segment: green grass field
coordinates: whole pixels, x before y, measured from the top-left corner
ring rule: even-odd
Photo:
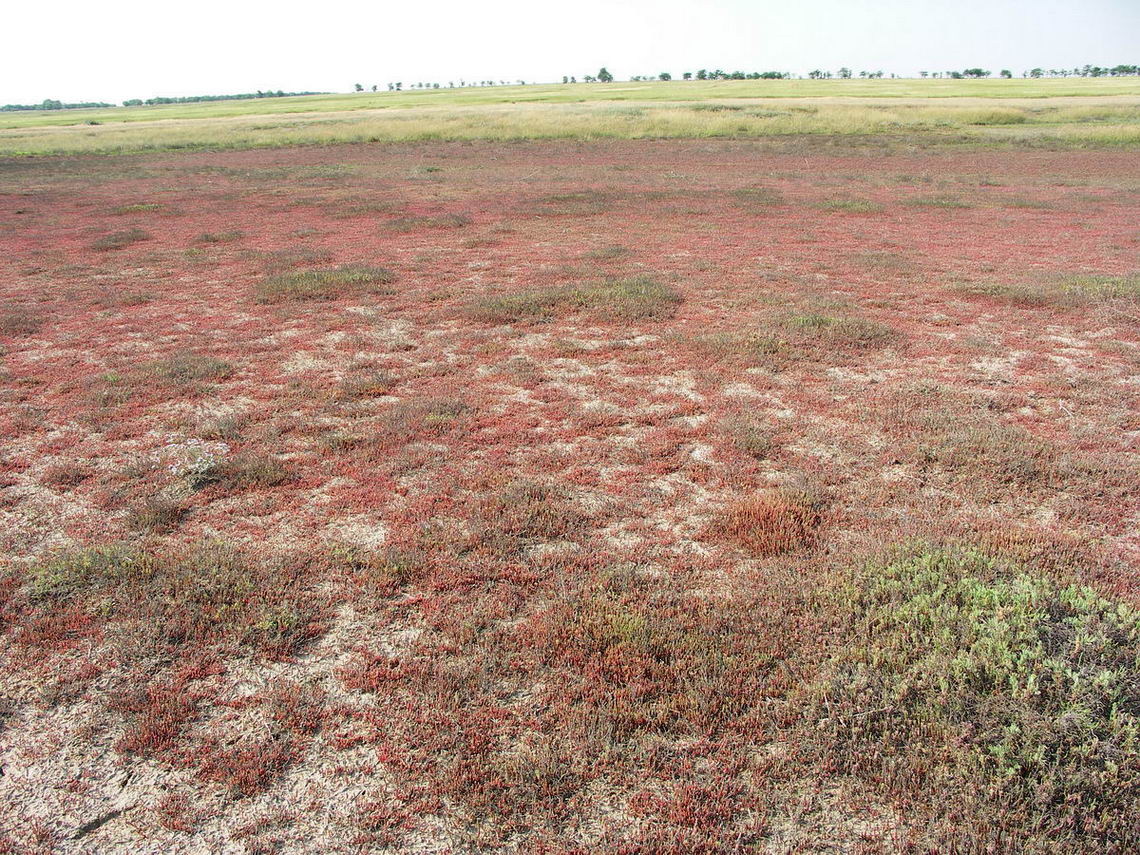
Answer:
[[[0,115],[0,155],[123,153],[168,149],[231,148],[369,141],[740,137],[886,134],[957,139],[969,142],[1064,146],[1116,146],[1140,143],[1140,80],[1133,78],[1076,78],[1029,80],[840,80],[615,82],[611,84],[538,85],[326,95],[87,110],[21,112]]]

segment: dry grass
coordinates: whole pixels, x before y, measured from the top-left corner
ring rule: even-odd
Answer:
[[[26,335],[31,335],[39,331],[44,323],[43,315],[33,310],[23,306],[12,306],[6,305],[0,312],[0,334],[11,336]]]
[[[958,286],[964,293],[992,298],[1028,307],[1056,306],[1073,307],[1113,301],[1140,302],[1140,274],[1131,273],[1119,275],[1091,274],[1069,274],[1040,276],[1031,281],[974,283]]]
[[[91,248],[98,251],[107,251],[123,249],[134,244],[150,240],[152,236],[144,230],[137,228],[126,229],[109,233],[99,238],[92,243]]]
[[[357,265],[344,265],[333,269],[292,271],[270,276],[258,284],[255,289],[255,297],[259,302],[266,303],[301,301],[332,300],[348,295],[393,293],[386,287],[395,281],[395,275],[385,268]]]
[[[579,285],[550,287],[479,298],[470,304],[468,310],[472,317],[485,323],[507,323],[548,320],[560,314],[584,311],[603,319],[640,320],[670,317],[683,299],[679,292],[649,276],[640,276],[617,278]]]
[[[387,230],[403,234],[429,230],[450,230],[462,228],[468,225],[473,221],[467,215],[455,213],[404,217],[387,222],[384,226]]]

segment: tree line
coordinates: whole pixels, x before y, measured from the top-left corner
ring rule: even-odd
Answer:
[[[1070,69],[1048,70],[1036,68],[1021,72],[1022,78],[1061,77],[1078,76],[1082,77],[1127,76],[1140,76],[1140,66],[1121,64],[1111,67],[1087,65]],[[679,78],[686,81],[795,79],[798,75],[782,71],[750,72],[700,69],[695,72],[683,72]],[[857,72],[848,67],[842,67],[835,71],[814,69],[805,76],[810,79],[881,79],[887,76],[883,70],[861,70]],[[428,89],[480,87],[513,84],[526,85],[526,81],[489,80],[469,81],[461,80],[445,84],[420,82],[408,85],[408,89]],[[950,79],[982,79],[994,76],[991,70],[976,67],[959,70],[933,71],[919,71],[919,78]],[[616,78],[604,66],[595,74],[587,74],[581,77],[581,83],[610,83]],[[671,81],[676,78],[669,71],[653,74],[636,74],[628,78],[631,82]],[[387,83],[387,91],[404,91],[405,84],[401,82]],[[560,81],[564,84],[575,84],[579,82],[579,76],[563,75]],[[1006,80],[1015,76],[1010,69],[1000,69],[998,76]],[[366,87],[358,82],[354,86],[355,92],[366,92]],[[905,76],[891,73],[890,79],[898,79]],[[380,88],[374,84],[369,88],[376,93]]]
[[[147,99],[130,99],[122,102],[126,107],[148,105],[179,104],[235,100],[243,100],[263,98],[286,97],[325,94],[330,93],[318,92],[304,92],[264,91],[258,90],[258,92],[220,95],[206,95],[171,97],[160,96]]]
[[[87,102],[65,103],[58,100],[46,99],[38,104],[9,104],[0,106],[0,111],[6,112],[15,111],[56,110],[111,107],[112,104],[104,102]]]

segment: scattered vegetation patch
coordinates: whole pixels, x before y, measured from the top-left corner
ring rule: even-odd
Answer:
[[[259,302],[266,303],[293,301],[331,300],[348,295],[394,293],[385,287],[395,281],[395,275],[385,268],[359,265],[345,265],[333,269],[323,270],[289,271],[268,277],[256,286],[255,295]]]
[[[244,236],[244,232],[237,230],[229,230],[218,232],[207,232],[203,233],[196,238],[195,242],[201,244],[220,244],[233,243],[241,240]]]
[[[457,213],[449,213],[445,214],[404,217],[390,221],[384,226],[388,230],[399,233],[408,233],[427,230],[449,230],[458,229],[469,225],[472,221],[469,216]]]
[[[152,239],[151,235],[142,229],[133,228],[113,232],[99,238],[91,245],[93,250],[102,251],[108,251],[122,249],[128,246]]]
[[[973,207],[970,203],[960,199],[948,196],[922,196],[906,199],[905,204],[912,207],[929,208],[954,209],[961,209]]]
[[[88,463],[81,461],[61,461],[48,466],[44,471],[40,480],[48,486],[67,488],[74,487],[85,482],[94,476],[95,471]]]
[[[37,332],[44,326],[44,316],[40,313],[26,307],[7,304],[0,311],[0,333],[10,336],[31,335]]]
[[[156,212],[164,210],[165,206],[160,203],[135,203],[114,207],[111,212],[117,215]]]
[[[367,549],[352,545],[340,545],[332,549],[332,559],[349,574],[351,584],[359,596],[353,601],[358,605],[374,604],[377,600],[392,596],[419,579],[427,570],[427,556],[421,551],[389,547],[381,549]]]
[[[588,259],[600,261],[612,261],[625,258],[630,255],[632,251],[630,248],[620,245],[608,245],[588,251],[583,255]]]
[[[165,647],[226,641],[237,642],[272,656],[285,656],[319,632],[321,608],[311,586],[316,582],[312,561],[289,557],[255,557],[223,542],[207,542],[182,550],[167,546],[155,553],[117,545],[62,551],[27,567],[25,594],[31,606],[43,612],[58,612],[74,608],[97,609],[109,624],[132,630],[124,640],[126,656],[138,656],[154,645]]]
[[[231,363],[211,356],[197,354],[190,352],[181,352],[168,357],[144,363],[141,367],[143,373],[164,382],[182,386],[201,381],[217,381],[226,379],[232,376],[235,369]]]
[[[614,193],[600,190],[588,189],[546,195],[533,201],[528,207],[532,215],[543,216],[583,217],[597,215],[608,211],[616,201]]]
[[[746,456],[759,460],[768,457],[776,446],[772,424],[750,416],[738,416],[725,421],[723,429],[735,448]]]
[[[519,552],[527,546],[540,542],[570,539],[584,528],[588,518],[571,503],[565,492],[548,483],[531,479],[516,479],[482,496],[477,504],[472,525],[472,538],[474,546],[499,554],[511,555]]]
[[[427,396],[401,400],[391,404],[379,413],[371,435],[363,439],[363,443],[376,450],[388,448],[395,444],[401,444],[440,436],[462,426],[473,409],[462,398],[443,396]],[[341,435],[341,442],[347,442],[350,446],[358,444],[350,435]]]
[[[917,266],[913,260],[899,253],[883,250],[858,252],[850,258],[855,264],[861,267],[883,273],[904,274],[912,273],[917,270]]]
[[[710,527],[710,535],[742,547],[756,555],[764,557],[781,555],[811,549],[817,542],[822,521],[822,500],[804,490],[778,489],[760,493],[737,500],[717,515]]]
[[[828,199],[819,204],[820,208],[826,211],[860,215],[866,215],[880,213],[884,208],[880,203],[866,199]]]
[[[335,394],[337,400],[345,401],[378,397],[388,394],[395,386],[398,378],[390,371],[383,369],[371,369],[365,368],[348,372],[338,385]]]
[[[813,341],[831,346],[862,350],[885,346],[898,339],[898,333],[892,327],[861,317],[837,317],[815,313],[802,314],[792,314],[781,319],[780,324],[787,335],[798,343]]]
[[[209,486],[218,486],[227,491],[274,487],[287,482],[292,477],[289,469],[276,457],[269,455],[244,453],[217,459],[207,466],[196,469],[187,474],[192,486],[199,489]]]
[[[816,688],[818,729],[826,738],[825,755],[830,769],[858,775],[898,796],[927,792],[922,805],[943,820],[944,841],[982,850],[995,846],[1077,852],[1129,851],[1139,840],[1135,820],[1140,808],[1140,616],[1132,607],[1106,600],[1089,589],[1059,584],[1025,568],[1006,566],[969,551],[924,550],[871,565],[837,588],[832,607],[838,609],[848,628]],[[959,824],[962,816],[970,817],[969,829]]]
[[[186,505],[180,499],[162,496],[153,496],[141,500],[129,510],[126,522],[128,527],[133,530],[148,533],[166,533],[175,530],[188,512]]]
[[[958,290],[968,294],[988,297],[1023,306],[1054,306],[1075,307],[1117,300],[1131,302],[1140,302],[1140,272],[1116,275],[1092,274],[1064,274],[1041,277],[1034,281],[972,283],[958,286]]]
[[[608,279],[593,283],[532,289],[501,295],[478,298],[468,306],[468,313],[477,320],[490,323],[508,323],[527,320],[532,321],[548,319],[560,314],[584,310],[599,317],[629,320],[669,318],[684,299],[677,290],[650,276],[641,276]]]
[[[749,213],[764,213],[785,203],[783,196],[777,189],[765,187],[749,187],[733,191],[732,196],[734,203],[739,207]]]

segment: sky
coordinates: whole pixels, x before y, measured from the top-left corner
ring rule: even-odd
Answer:
[[[258,0],[200,0],[193,4],[130,0],[60,0],[54,3],[12,3],[1,16],[6,33],[0,56],[0,103],[37,103],[47,98],[73,102],[272,90],[341,92],[372,84],[485,80],[559,82],[564,74],[580,78],[605,66],[619,79],[668,71],[675,76],[701,68],[750,71],[779,70],[805,75],[813,69],[883,70],[888,75],[977,67],[1012,70],[1140,63],[1140,0],[658,0],[430,0],[364,3],[335,0],[294,6]]]

